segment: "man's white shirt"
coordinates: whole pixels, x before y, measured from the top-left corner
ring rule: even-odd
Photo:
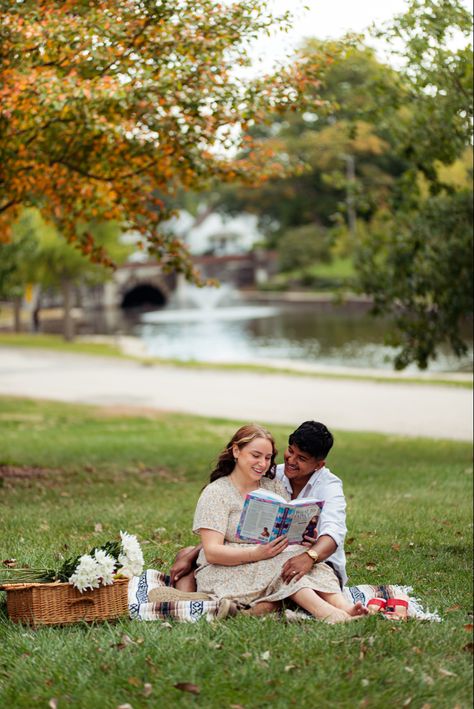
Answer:
[[[318,536],[327,535],[331,537],[337,545],[337,550],[325,560],[331,563],[344,586],[347,582],[346,567],[346,559],[344,549],[344,542],[347,530],[346,525],[346,503],[343,491],[342,481],[325,466],[314,472],[308,482],[296,498],[312,498],[325,501],[317,527]],[[292,492],[291,482],[284,473],[284,464],[277,465],[276,478],[283,484],[290,496]]]

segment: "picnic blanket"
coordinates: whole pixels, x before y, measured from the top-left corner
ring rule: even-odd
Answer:
[[[144,621],[168,620],[172,619],[188,622],[195,622],[202,619],[212,621],[218,617],[220,604],[219,600],[199,600],[160,602],[154,603],[148,601],[148,595],[151,590],[158,587],[171,586],[170,576],[156,570],[148,570],[130,580],[128,592],[129,613],[131,618]],[[365,606],[371,598],[398,598],[401,592],[409,595],[408,617],[429,621],[440,622],[441,619],[437,611],[430,611],[424,608],[421,601],[413,595],[413,587],[398,585],[371,585],[364,584],[345,587],[343,591],[347,599],[354,603],[360,600]],[[315,620],[312,616],[304,612],[287,610],[286,614],[289,619],[304,619]]]

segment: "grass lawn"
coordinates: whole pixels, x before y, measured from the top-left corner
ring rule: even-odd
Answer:
[[[135,709],[143,707],[353,707],[471,707],[472,622],[471,551],[472,526],[471,505],[472,470],[470,445],[452,442],[336,432],[336,445],[330,456],[330,467],[343,478],[348,505],[348,571],[352,583],[390,582],[410,585],[430,610],[437,608],[444,620],[439,624],[414,621],[396,625],[376,616],[338,627],[316,622],[290,623],[274,618],[257,619],[238,617],[214,623],[180,624],[142,623],[125,619],[117,623],[32,630],[9,622],[2,593],[0,603],[0,707],[47,707],[53,697],[59,707],[112,709],[126,703]],[[57,562],[60,554],[83,553],[117,535],[121,528],[139,536],[148,567],[166,569],[180,546],[195,541],[190,530],[194,507],[215,456],[237,426],[237,422],[178,415],[116,415],[106,410],[0,397],[0,465],[23,468],[29,475],[0,478],[0,559],[15,558],[34,567]],[[281,452],[289,430],[272,425]],[[199,686],[199,695],[179,690],[173,685],[188,682]],[[135,641],[119,649],[123,634]]]
[[[125,357],[117,346],[104,342],[98,342],[78,340],[71,342],[66,341],[62,336],[53,334],[46,334],[12,333],[0,333],[0,345],[30,348],[39,348],[71,353],[104,356]]]

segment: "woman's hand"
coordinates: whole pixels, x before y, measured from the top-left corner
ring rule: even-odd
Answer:
[[[275,557],[283,551],[288,545],[288,538],[281,536],[271,542],[259,545],[253,550],[252,561],[258,561]]]

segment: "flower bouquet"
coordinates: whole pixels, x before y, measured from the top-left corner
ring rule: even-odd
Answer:
[[[136,537],[125,532],[120,532],[120,541],[109,541],[99,547],[95,547],[87,554],[66,559],[58,569],[36,568],[17,568],[13,565],[0,571],[0,587],[7,591],[7,610],[10,618],[15,621],[27,622],[35,625],[72,623],[81,620],[109,620],[126,614],[128,609],[127,589],[130,577],[142,574],[144,561],[142,552]]]

